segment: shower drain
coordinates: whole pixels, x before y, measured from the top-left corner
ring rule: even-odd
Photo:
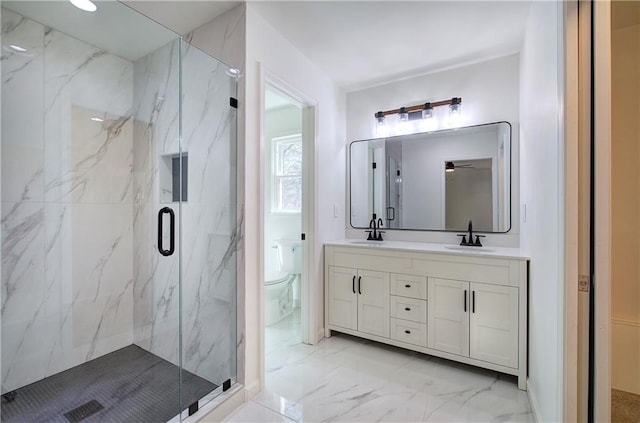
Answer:
[[[102,404],[96,400],[92,400],[64,414],[70,423],[75,423],[79,422],[88,417],[98,412],[105,408]]]

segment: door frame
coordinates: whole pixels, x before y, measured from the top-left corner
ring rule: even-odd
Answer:
[[[258,274],[262,280],[264,274],[265,256],[264,240],[265,222],[265,183],[264,174],[266,160],[269,160],[270,153],[264,149],[265,109],[265,90],[267,86],[271,86],[302,106],[303,177],[302,232],[306,235],[306,239],[303,243],[303,272],[301,276],[301,334],[303,343],[314,344],[318,342],[316,330],[317,322],[314,304],[318,299],[313,278],[315,273],[313,266],[316,248],[315,243],[316,224],[315,213],[315,205],[316,180],[315,176],[316,164],[315,149],[317,141],[317,131],[315,123],[318,119],[318,109],[317,102],[266,68],[263,64],[259,62],[259,124],[260,138],[259,171],[260,178],[259,191],[259,236],[260,248]],[[260,283],[259,305],[260,341],[260,372],[264,381],[265,372],[264,355],[265,346],[264,331],[265,324],[264,311],[264,283]]]

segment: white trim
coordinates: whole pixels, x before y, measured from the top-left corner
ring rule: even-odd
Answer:
[[[595,294],[595,352],[594,381],[595,392],[594,417],[595,421],[610,421],[611,411],[611,362],[611,313],[610,309],[611,291],[611,5],[609,0],[593,1],[594,13],[594,92],[595,114],[594,118],[595,134],[595,185],[594,189],[595,203],[595,286],[597,290]]]
[[[532,384],[530,382],[529,377],[527,380],[527,386],[529,387],[527,391],[527,396],[528,396],[532,414],[535,422],[543,422],[542,417],[540,410],[538,401],[533,389],[531,389]]]

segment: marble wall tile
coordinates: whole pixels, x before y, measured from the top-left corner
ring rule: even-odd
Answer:
[[[2,9],[2,48],[1,52],[2,70],[2,117],[3,123],[1,132],[2,140],[1,148],[2,174],[2,201],[43,201],[43,162],[44,150],[43,127],[43,57],[44,27],[36,23],[6,9]],[[12,50],[11,45],[23,48],[25,52]]]
[[[103,171],[108,171],[110,160],[118,143],[113,142],[122,126],[128,122],[132,114],[133,98],[133,63],[68,36],[58,31],[48,30],[45,35],[44,60],[46,64],[45,69],[44,101],[45,109],[45,161],[44,173],[46,202],[94,201],[95,197],[83,198],[87,182],[86,177],[99,176],[101,172],[94,172],[90,168],[101,163]],[[73,108],[83,109],[93,117],[105,120],[102,124],[104,133],[95,131],[91,137],[95,140],[85,149],[77,149],[82,145],[73,142],[73,133],[78,134],[78,117],[70,119],[74,115]],[[126,192],[120,201],[131,201]]]
[[[177,254],[168,257],[160,256],[157,247],[157,213],[163,206],[171,206],[176,214],[176,224],[180,218],[178,204],[161,204],[159,194],[160,189],[159,166],[162,155],[179,153],[179,41],[174,41],[136,61],[134,65],[134,100],[135,106],[133,175],[134,208],[134,343],[147,350],[175,364],[179,365],[179,263]],[[180,234],[176,227],[176,238]]]
[[[28,202],[2,202],[2,218],[1,222],[2,240],[2,393],[44,377],[44,363],[40,340],[42,335],[46,333],[47,328],[42,318],[44,314],[44,212],[42,203]]]
[[[24,55],[15,54],[3,47],[2,86],[2,182],[2,393],[74,366],[132,343],[133,339],[133,204],[132,181],[133,153],[133,63],[3,9],[2,14],[3,41],[28,48]],[[103,122],[91,121],[92,117],[101,118]]]

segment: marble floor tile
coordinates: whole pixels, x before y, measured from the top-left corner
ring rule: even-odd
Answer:
[[[300,343],[299,316],[295,314],[265,329],[266,389],[244,407],[255,408],[257,404],[281,416],[276,417],[263,411],[259,414],[242,414],[251,421],[280,421],[285,418],[295,421],[318,422],[370,422],[374,421],[397,422],[534,422],[526,392],[517,389],[517,381],[514,377],[337,333],[313,346]]]

